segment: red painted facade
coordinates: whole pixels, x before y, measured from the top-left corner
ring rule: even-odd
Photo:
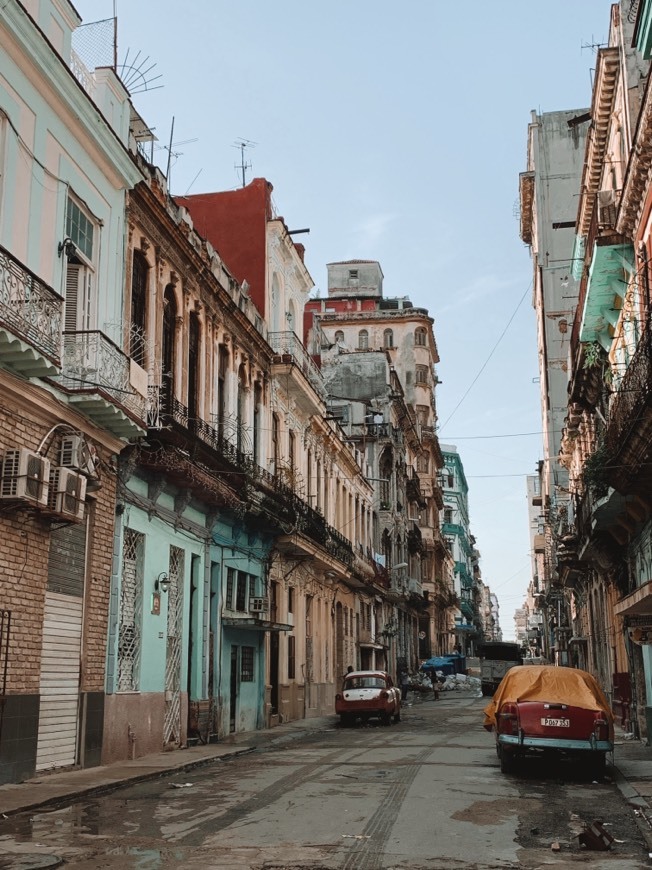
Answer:
[[[272,185],[266,179],[257,178],[245,187],[237,190],[193,195],[176,198],[177,203],[188,209],[196,231],[213,245],[239,283],[248,282],[251,299],[264,318],[270,313],[265,310],[266,289],[266,224],[273,217],[271,201]]]

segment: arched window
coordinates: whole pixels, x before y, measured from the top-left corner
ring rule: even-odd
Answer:
[[[344,343],[344,334],[342,330],[338,330],[335,334],[334,339],[335,343]]]
[[[238,451],[244,452],[246,448],[245,439],[245,428],[247,424],[247,406],[248,386],[246,368],[244,364],[240,364],[238,375],[237,417],[236,436],[236,444]]]
[[[131,293],[130,355],[135,362],[143,368],[146,364],[145,345],[147,306],[147,294],[149,267],[145,256],[141,250],[133,250]]]
[[[393,331],[390,329],[385,329],[383,336],[383,344],[384,348],[393,348]]]
[[[369,345],[369,338],[368,331],[365,329],[359,331],[358,338],[358,349],[368,349]]]
[[[163,391],[166,398],[171,398],[174,394],[175,346],[175,336],[177,313],[176,299],[173,286],[169,284],[165,289],[163,303],[162,355],[162,365]]]
[[[189,325],[188,368],[188,414],[189,420],[197,420],[200,412],[199,401],[200,373],[201,359],[200,349],[201,337],[201,329],[199,317],[196,312],[191,312],[190,316]]]
[[[279,450],[280,426],[278,414],[273,414],[272,419],[272,450],[273,470],[274,474],[278,473],[279,467]]]
[[[427,346],[427,333],[426,328],[420,327],[415,330],[415,335],[414,339],[417,346]]]

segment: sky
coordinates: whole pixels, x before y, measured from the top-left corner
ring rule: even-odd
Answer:
[[[518,174],[526,169],[527,130],[532,110],[543,112],[590,107],[596,48],[607,41],[611,3],[606,0],[549,0],[538,4],[514,0],[402,0],[228,0],[72,0],[85,23],[111,17],[117,9],[119,63],[126,60],[147,71],[150,89],[133,97],[137,109],[159,138],[153,158],[165,171],[169,157],[172,194],[200,193],[242,186],[240,142],[245,141],[246,180],[263,176],[273,184],[275,208],[291,229],[311,228],[301,237],[316,293],[326,296],[326,263],[350,259],[378,260],[384,273],[384,296],[408,296],[414,305],[430,309],[439,353],[437,400],[440,442],[457,445],[469,484],[471,530],[481,555],[482,578],[498,596],[504,638],[514,638],[514,610],[522,604],[532,572],[525,483],[542,454],[541,421],[530,254],[518,235]]]

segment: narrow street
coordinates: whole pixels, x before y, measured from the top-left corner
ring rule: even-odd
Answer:
[[[334,716],[329,728],[286,740],[269,739],[249,755],[122,789],[70,806],[0,819],[0,868],[28,867],[27,858],[56,856],[75,868],[186,868],[346,868],[350,870],[380,870],[384,868],[453,868],[544,867],[640,868],[649,866],[648,852],[631,807],[627,805],[609,773],[605,782],[595,784],[568,768],[529,763],[514,777],[501,776],[492,737],[481,728],[484,699],[456,694],[437,701],[415,699],[395,725],[340,728]],[[615,841],[609,852],[586,851],[576,839],[584,821],[603,820]]]

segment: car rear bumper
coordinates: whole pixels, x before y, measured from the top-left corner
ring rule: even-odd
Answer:
[[[612,752],[614,747],[611,741],[561,739],[555,738],[541,738],[500,734],[497,741],[502,745],[518,748],[549,749],[584,752]]]

